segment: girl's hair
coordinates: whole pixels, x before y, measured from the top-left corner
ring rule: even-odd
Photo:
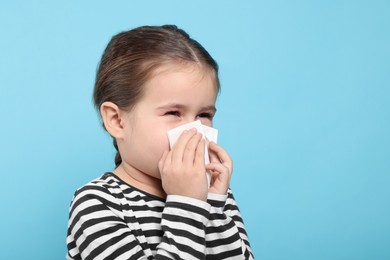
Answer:
[[[99,110],[101,105],[107,101],[114,102],[120,109],[127,110],[131,110],[143,94],[142,87],[153,75],[156,69],[167,63],[194,62],[207,67],[214,72],[218,92],[220,89],[220,85],[218,75],[218,66],[216,62],[206,50],[198,42],[193,39],[184,31],[173,25],[166,25],[162,26],[144,26],[120,33],[112,37],[103,54],[97,72],[93,96],[95,107]],[[117,168],[122,161],[115,138],[112,139],[117,152],[115,159],[115,164]]]

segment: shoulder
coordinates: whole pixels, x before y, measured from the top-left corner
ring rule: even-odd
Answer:
[[[111,173],[105,173],[100,177],[93,180],[78,188],[74,194],[71,207],[76,207],[80,204],[90,201],[98,201],[103,204],[108,205],[119,204],[119,201],[124,198],[123,188],[121,182]]]
[[[113,174],[109,173],[106,173],[101,176],[85,184],[77,189],[74,195],[74,197],[87,194],[112,193],[116,194],[114,192],[120,189],[120,184]]]

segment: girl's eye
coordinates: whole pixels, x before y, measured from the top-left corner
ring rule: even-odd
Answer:
[[[212,120],[214,116],[213,114],[209,113],[201,113],[198,115],[199,116],[197,117],[204,118]]]
[[[178,111],[169,111],[164,114],[167,115],[180,116],[180,112]]]

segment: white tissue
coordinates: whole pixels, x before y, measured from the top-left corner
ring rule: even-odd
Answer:
[[[184,130],[189,130],[193,128],[197,129],[198,132],[202,134],[203,138],[205,138],[210,141],[217,143],[218,134],[218,130],[214,128],[203,125],[202,125],[200,120],[196,120],[198,121],[191,122],[180,126],[170,130],[167,133],[170,146],[171,149],[178,139],[181,134]],[[205,150],[205,164],[209,164],[210,163],[207,144]],[[210,184],[210,175],[208,172],[207,175],[209,186]]]

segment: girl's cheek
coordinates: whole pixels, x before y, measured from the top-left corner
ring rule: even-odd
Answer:
[[[169,142],[167,137],[165,141],[164,140],[163,149],[164,147],[163,151],[169,151],[170,149],[170,147]]]
[[[212,121],[208,119],[200,119],[201,123],[204,125],[209,126],[207,127],[212,127]]]
[[[160,138],[160,145],[162,149],[162,151],[170,150],[169,140],[168,137],[167,132],[162,132],[164,133],[161,133],[159,140]]]

